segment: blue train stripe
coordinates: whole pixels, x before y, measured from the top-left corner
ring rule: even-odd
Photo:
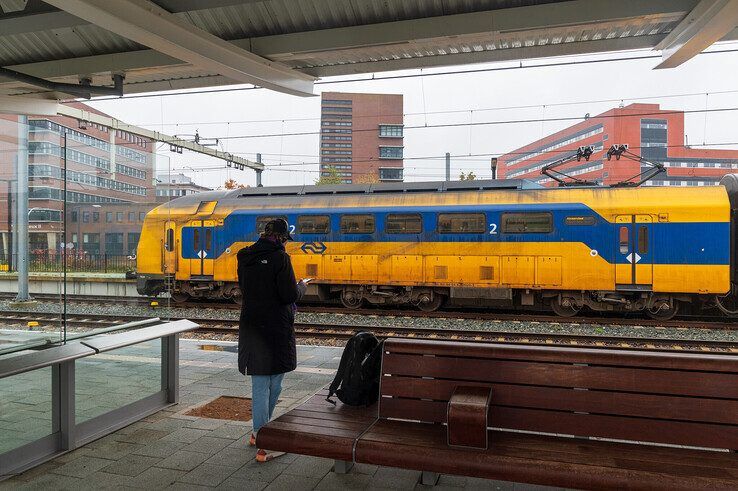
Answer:
[[[209,257],[217,258],[234,242],[252,242],[257,240],[256,221],[257,216],[286,216],[290,224],[295,224],[299,215],[330,215],[331,232],[327,234],[294,234],[296,242],[481,242],[489,243],[500,242],[550,242],[583,243],[611,264],[626,263],[625,256],[617,250],[618,230],[621,224],[610,223],[584,204],[570,204],[520,205],[502,204],[493,205],[376,208],[360,211],[355,208],[334,208],[327,210],[323,208],[301,209],[297,212],[293,209],[237,210],[226,217],[223,226],[214,228],[213,243],[207,252]],[[729,222],[695,222],[673,223],[644,223],[649,229],[650,247],[643,261],[659,264],[729,265],[730,227]],[[553,232],[547,233],[501,234],[498,226],[493,235],[491,224],[499,225],[502,212],[551,212],[553,217]],[[485,212],[488,228],[487,232],[479,234],[440,234],[436,232],[437,213],[460,213],[465,212]],[[387,234],[383,228],[387,213],[420,213],[424,228],[422,234]],[[344,214],[371,214],[375,216],[376,230],[371,234],[340,234],[340,216]],[[194,243],[194,229],[185,226],[182,230],[182,256],[186,259],[196,259],[199,250]],[[594,225],[575,226],[564,223],[567,216],[590,216],[596,220]]]

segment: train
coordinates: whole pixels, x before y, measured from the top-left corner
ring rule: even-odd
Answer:
[[[192,299],[228,299],[240,304],[241,296],[237,281],[237,252],[257,240],[267,221],[280,216],[288,221],[295,240],[286,244],[297,277],[312,277],[307,300],[339,303],[351,310],[367,305],[410,305],[429,312],[446,305],[487,308],[545,308],[567,318],[585,308],[605,312],[641,312],[658,319],[670,319],[686,306],[730,312],[730,299],[735,297],[738,267],[736,248],[738,175],[726,175],[718,186],[681,187],[659,186],[621,187],[591,186],[546,188],[526,179],[274,187],[261,187],[207,192],[177,198],[150,211],[144,222],[137,253],[137,290],[142,296],[170,292],[174,302]]]

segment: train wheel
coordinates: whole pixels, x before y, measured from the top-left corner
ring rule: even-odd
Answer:
[[[172,300],[176,303],[183,303],[189,300],[190,299],[190,295],[184,292],[172,292],[171,297]]]
[[[240,289],[238,293],[231,296],[231,300],[237,305],[242,305],[243,301],[243,299]]]
[[[581,309],[574,304],[569,302],[562,303],[561,296],[551,300],[550,305],[553,311],[558,315],[562,317],[572,317],[578,314]]]
[[[362,307],[364,303],[363,297],[358,293],[354,291],[348,290],[342,290],[341,295],[341,302],[343,306],[349,309],[358,309]]]
[[[420,311],[428,312],[432,312],[438,310],[442,305],[444,299],[442,295],[437,294],[422,294],[419,298],[417,305]]]
[[[672,319],[679,311],[679,302],[674,301],[670,303],[665,302],[656,307],[652,310],[650,309],[646,309],[646,315],[652,319],[664,321]]]

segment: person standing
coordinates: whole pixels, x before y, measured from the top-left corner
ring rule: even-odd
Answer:
[[[256,243],[239,251],[237,255],[239,284],[243,297],[239,326],[238,367],[240,372],[251,377],[253,428],[249,444],[255,446],[258,430],[270,420],[280,394],[282,381],[285,373],[295,370],[297,363],[294,325],[295,302],[301,298],[306,289],[307,280],[296,281],[290,258],[285,249],[285,242],[292,240],[286,219],[276,219],[268,222],[261,236]],[[256,461],[263,462],[283,454],[257,449]]]

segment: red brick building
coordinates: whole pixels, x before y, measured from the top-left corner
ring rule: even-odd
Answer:
[[[382,181],[403,181],[403,96],[394,94],[378,94],[323,92],[321,106],[320,167],[322,177],[330,174],[326,171],[330,166],[337,170],[344,183],[366,183]]]
[[[129,211],[134,212],[136,226],[140,229],[139,211],[152,208],[155,201],[154,171],[155,167],[154,146],[151,141],[124,131],[112,131],[105,127],[63,116],[47,117],[28,116],[29,234],[31,251],[54,252],[61,248],[64,222],[63,211],[63,179],[62,174],[63,134],[67,133],[67,222],[70,234],[67,239],[88,254],[120,254],[128,252],[138,237],[138,232],[128,238],[126,231],[113,230],[121,220],[104,221],[109,207],[118,211],[125,208],[124,223],[129,224]],[[17,116],[0,116],[0,185],[0,202],[8,206],[0,206],[0,254],[8,254],[10,250],[8,216],[15,203],[15,193],[9,194],[8,183],[15,185],[19,127]],[[87,222],[111,229],[103,231],[82,231],[79,237],[74,233]],[[93,113],[104,114],[80,103],[73,104]],[[127,208],[138,203],[147,205]]]
[[[641,167],[638,162],[624,158],[607,160],[606,152],[612,145],[627,144],[631,152],[653,162],[660,162],[666,167],[667,173],[659,175],[644,185],[699,186],[716,185],[722,176],[738,169],[738,150],[691,148],[685,145],[684,128],[684,112],[661,110],[658,104],[633,104],[620,108],[615,108],[506,154],[499,158],[497,177],[531,179],[548,186],[556,184],[541,174],[542,167],[565,156],[570,155],[580,146],[594,146],[594,152],[589,161],[570,162],[558,170],[581,179],[611,184],[627,179],[641,172]]]

